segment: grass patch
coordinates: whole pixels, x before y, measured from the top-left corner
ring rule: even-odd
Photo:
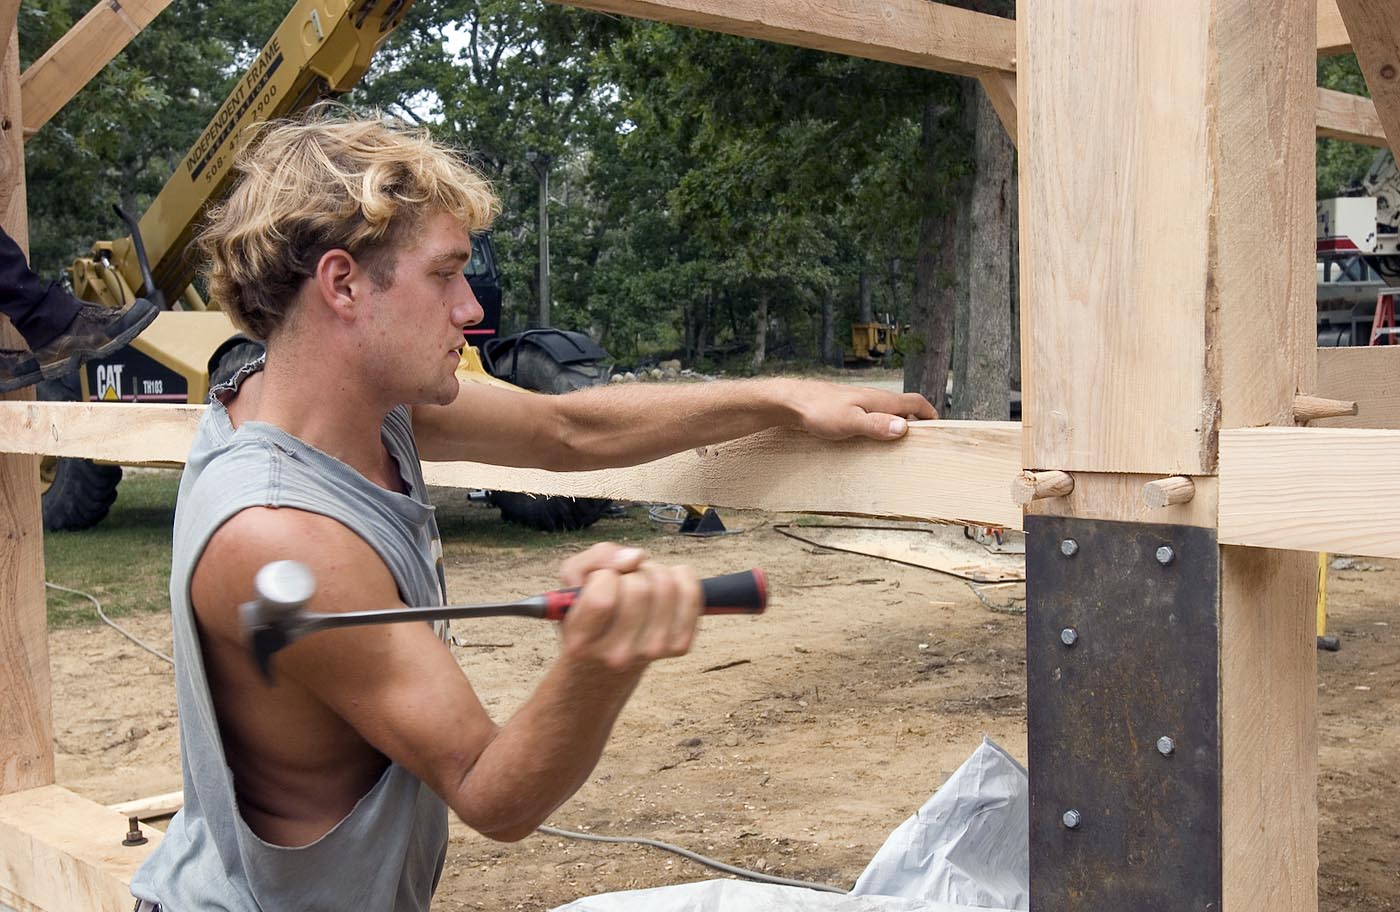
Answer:
[[[168,610],[171,538],[179,470],[128,471],[118,489],[118,497],[107,518],[92,529],[75,532],[52,532],[44,535],[46,579],[53,583],[93,594],[109,616]],[[648,521],[645,507],[631,506],[621,517],[607,516],[589,528],[572,532],[544,533],[500,521],[498,510],[488,505],[469,503],[465,489],[431,488],[447,561],[489,558],[492,553],[555,549],[581,550],[600,540],[639,543],[662,534],[662,528]],[[99,622],[90,602],[78,596],[47,589],[49,627],[67,627]]]
[[[44,534],[46,580],[59,585],[88,592],[102,603],[104,612],[113,617],[144,611],[165,611],[169,605],[168,597],[171,533],[179,474],[177,470],[127,472],[118,488],[118,497],[108,517],[94,528],[76,532],[54,532]],[[98,622],[92,606],[85,598],[47,589],[48,620],[51,628]]]

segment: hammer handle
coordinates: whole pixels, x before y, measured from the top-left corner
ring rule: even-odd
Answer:
[[[767,597],[766,579],[761,569],[750,570],[701,579],[703,611],[704,615],[743,614],[759,614],[765,612]],[[582,590],[576,587],[551,591],[542,596],[545,600],[544,619],[561,621]]]

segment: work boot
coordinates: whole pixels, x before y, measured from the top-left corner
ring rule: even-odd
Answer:
[[[65,376],[89,360],[108,357],[126,345],[154,320],[158,310],[154,304],[142,298],[137,298],[124,308],[115,309],[84,302],[71,324],[58,338],[34,351],[23,349],[0,349],[0,393],[13,391],[36,383],[43,379],[54,379]]]

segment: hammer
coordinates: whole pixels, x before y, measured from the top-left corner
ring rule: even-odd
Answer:
[[[580,588],[559,589],[511,602],[425,607],[402,607],[339,613],[315,612],[304,607],[316,592],[315,576],[307,566],[291,559],[267,563],[257,573],[254,580],[255,598],[240,605],[240,621],[254,660],[268,683],[272,681],[270,662],[273,654],[306,635],[324,629],[375,624],[503,616],[516,616],[561,621],[578,596]],[[762,569],[751,570],[702,579],[703,614],[759,614],[765,610],[767,597],[766,582]]]

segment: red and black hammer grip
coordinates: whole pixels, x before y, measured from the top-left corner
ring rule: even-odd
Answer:
[[[766,579],[762,569],[756,569],[701,579],[704,615],[733,614],[760,614],[766,609],[767,595]],[[544,618],[550,620],[561,620],[575,601],[580,591],[579,587],[552,591],[544,594],[546,600]]]

